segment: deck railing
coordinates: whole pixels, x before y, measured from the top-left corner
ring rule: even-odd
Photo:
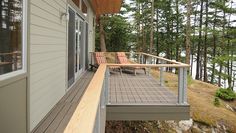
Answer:
[[[108,80],[108,76],[107,65],[105,64],[101,64],[103,65],[100,65],[85,92],[82,98],[66,128],[64,131],[66,133],[76,132],[79,133],[101,133],[105,132],[106,110],[107,94]]]
[[[138,59],[142,64],[119,64],[113,63],[105,64],[101,64],[98,68],[85,93],[82,98],[71,119],[64,132],[74,132],[93,133],[91,132],[101,133],[105,132],[106,110],[106,106],[108,102],[108,97],[109,77],[109,66],[133,67],[159,68],[160,68],[160,84],[164,86],[164,78],[163,74],[164,68],[169,67],[178,69],[178,103],[175,104],[183,105],[187,105],[187,70],[189,65],[174,61],[170,60],[160,57],[144,53],[138,53]],[[153,60],[158,60],[163,64],[155,64],[158,62]],[[170,63],[172,64],[166,64],[166,62]]]

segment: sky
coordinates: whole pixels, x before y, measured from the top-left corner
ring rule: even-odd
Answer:
[[[131,15],[132,15],[132,13],[128,13],[128,14],[123,15],[126,17],[127,17],[129,22],[132,23],[134,19],[133,19]],[[236,0],[231,0],[233,1],[232,8],[236,9]],[[235,20],[236,21],[236,14],[232,15],[231,16],[231,20]],[[131,0],[124,0],[126,4],[130,4],[131,2]],[[231,24],[232,26],[236,26],[236,22],[232,23]]]

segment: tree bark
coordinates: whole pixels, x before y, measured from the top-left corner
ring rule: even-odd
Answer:
[[[99,20],[100,24],[99,22],[99,27],[100,31],[99,29],[100,37],[100,44],[101,52],[106,52],[107,50],[106,51],[105,37],[105,33],[103,25],[103,21],[100,16]]]
[[[153,50],[154,37],[153,32],[154,34],[154,0],[152,0],[151,5],[151,27],[150,31],[151,29],[150,34],[150,47],[149,51],[152,55],[154,48]]]
[[[186,33],[186,64],[190,64],[190,46],[191,40],[190,42],[191,34],[191,17],[190,19],[191,15],[191,0],[188,0],[187,3],[187,18]]]
[[[228,79],[227,77],[228,81],[228,87],[231,88],[232,88],[232,75],[231,77],[232,73],[232,70],[230,66],[231,64],[232,66],[232,61],[230,64],[230,60],[228,57],[227,62],[227,69]],[[229,29],[231,25],[231,13],[229,13],[228,26],[227,35],[228,39],[227,42],[227,56],[230,57],[230,42],[229,33]],[[233,1],[231,1],[231,5],[230,10],[232,10],[232,5]],[[231,61],[233,60],[232,58]]]
[[[198,37],[199,41],[198,39],[197,54],[197,64],[196,71],[196,75],[195,79],[198,80],[200,79],[199,75],[200,77],[199,71],[200,73],[200,64],[201,52],[202,38],[202,24],[203,10],[203,0],[201,0],[200,16],[199,33],[199,39]]]
[[[216,55],[216,38],[217,40],[216,33],[216,26],[217,12],[217,7],[215,10],[214,16],[213,31],[213,52],[212,59],[215,59]],[[212,67],[211,82],[212,85],[214,83],[215,75],[215,62],[213,62]]]
[[[158,18],[159,14],[159,11],[157,7],[156,12],[156,33],[157,31],[156,38],[156,53],[158,57],[159,55],[159,16]]]
[[[179,0],[176,0],[176,61],[179,61]]]
[[[193,33],[194,31],[193,36],[192,47],[191,54],[191,58],[192,56],[191,61],[191,76],[193,73],[193,67],[194,57],[195,43],[195,36],[196,38],[195,31],[196,24],[197,18],[196,20],[197,14],[197,9],[194,14],[195,18],[194,16],[194,20]]]
[[[222,40],[221,49],[221,53],[220,54],[226,55],[224,54],[225,50],[225,24],[226,26],[225,18],[226,14],[224,10],[223,11],[223,24],[222,29],[223,27],[222,32]],[[218,81],[218,86],[221,87],[221,82],[222,78],[221,73],[222,75],[223,65],[221,61],[220,63],[220,67]],[[224,7],[225,5],[225,1],[223,1]]]
[[[206,13],[205,28],[205,32],[204,47],[204,60],[203,65],[204,63],[204,82],[208,82],[207,67],[207,61],[208,63],[207,54],[207,50],[208,46],[207,42],[208,34],[208,4],[209,6],[208,0],[206,0],[206,7],[205,5],[206,9]]]

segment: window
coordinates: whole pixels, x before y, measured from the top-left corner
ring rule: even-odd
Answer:
[[[85,16],[87,16],[87,7],[84,1],[82,1],[82,11]]]
[[[24,3],[23,0],[1,0],[0,5],[0,75],[6,74],[15,71],[22,70],[24,65],[23,64],[23,56],[22,56],[24,51],[23,48],[23,19],[23,7]]]
[[[80,0],[71,0],[78,6],[76,7],[80,7]]]

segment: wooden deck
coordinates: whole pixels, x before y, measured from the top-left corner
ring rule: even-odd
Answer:
[[[119,72],[112,72],[108,78],[108,98],[107,104],[105,108],[104,120],[102,121],[109,120],[178,120],[189,119],[189,115],[190,109],[188,104],[182,105],[178,104],[177,95],[170,91],[169,91],[167,87],[161,87],[159,81],[151,76],[145,75],[143,71],[137,71],[136,77],[132,72],[130,73],[123,72],[121,76]],[[48,114],[38,125],[31,133],[62,133],[67,127],[70,122],[73,115],[81,100],[81,98],[93,77],[94,72],[86,72],[79,80],[59,102],[55,106]]]
[[[74,86],[74,87],[70,89],[67,93],[55,106],[48,114],[32,132],[33,133],[60,133],[64,132],[64,130],[69,122],[69,121],[73,114],[80,101],[81,97],[91,80],[94,74],[94,72],[86,72],[79,80]]]
[[[112,74],[110,75],[109,90],[109,101],[108,103],[112,105],[138,105],[142,104],[159,105],[172,105],[177,103],[177,97],[173,92],[169,91],[167,87],[161,86],[159,81],[153,77],[148,75],[145,75],[141,70],[137,75],[124,73],[122,75],[118,74]]]
[[[172,92],[165,86],[161,86],[159,81],[153,77],[149,75],[145,75],[143,71],[139,71],[136,76],[131,73],[125,73],[124,71],[122,75],[115,72],[110,74],[109,83],[107,113],[107,120],[178,120],[189,119],[189,114],[190,110],[189,105],[182,105],[178,104],[177,95]]]

